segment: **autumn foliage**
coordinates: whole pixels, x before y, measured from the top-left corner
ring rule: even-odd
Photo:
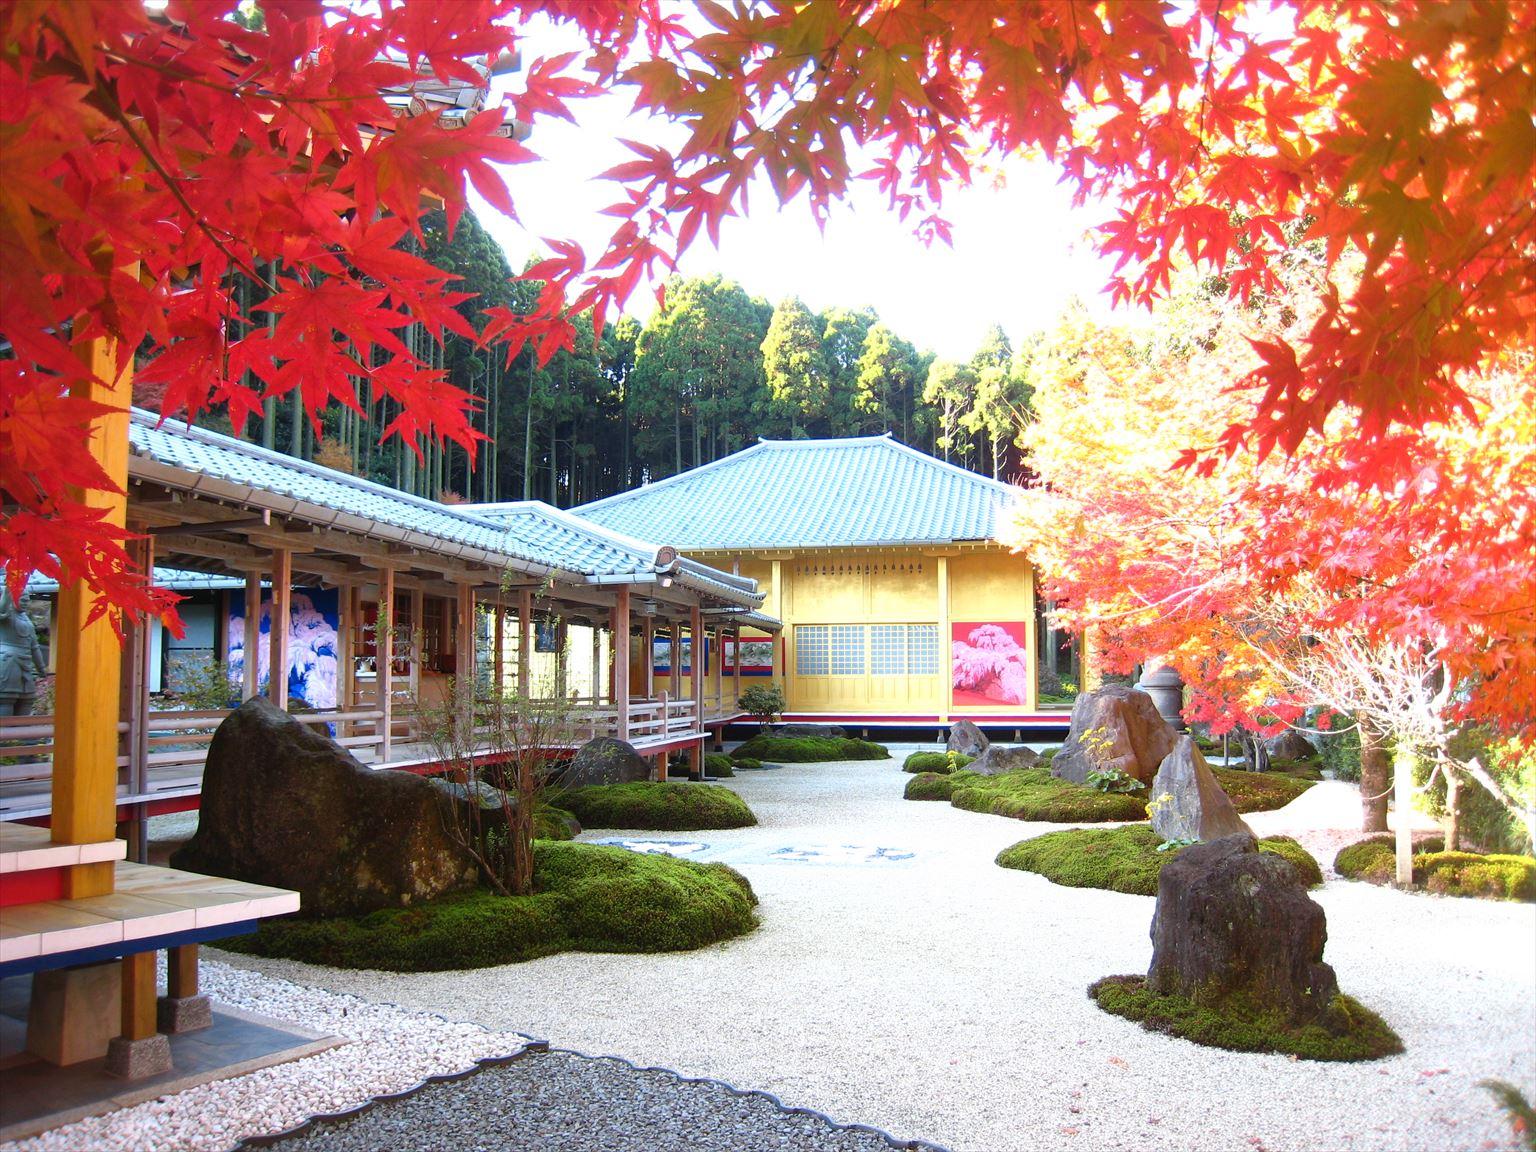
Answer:
[[[448,278],[399,246],[418,225],[424,192],[458,213],[469,181],[500,211],[515,212],[515,191],[491,165],[529,160],[528,148],[497,134],[503,111],[492,108],[451,130],[434,114],[398,120],[379,93],[423,75],[479,82],[479,63],[519,46],[525,54],[510,106],[527,123],[578,115],[581,96],[620,87],[683,134],[667,147],[637,139],[632,160],[614,168],[613,239],[600,254],[559,239],[529,275],[545,285],[532,312],[495,311],[483,337],[550,354],[573,343],[572,316],[611,319],[640,284],[673,271],[679,252],[746,209],[750,183],[761,172],[781,200],[804,194],[818,211],[867,178],[921,237],[943,240],[942,194],[987,163],[1027,150],[1053,159],[1084,198],[1111,207],[1102,245],[1121,262],[1111,290],[1133,303],[1158,298],[1180,265],[1199,264],[1237,300],[1274,289],[1276,256],[1305,228],[1329,266],[1347,252],[1363,253],[1363,272],[1347,289],[1324,295],[1307,325],[1256,345],[1248,396],[1220,414],[1229,430],[1202,465],[1215,469],[1223,453],[1296,449],[1346,402],[1377,447],[1346,462],[1352,481],[1398,483],[1408,447],[1396,432],[1477,410],[1466,384],[1530,341],[1533,322],[1536,6],[1524,0],[1126,3],[1079,0],[774,0],[750,5],[423,0],[362,6],[313,0],[264,0],[262,32],[222,19],[220,4],[173,0],[161,19],[136,0],[13,0],[0,9],[0,254],[5,270],[3,332],[15,356],[0,363],[0,551],[15,582],[30,568],[93,583],[119,606],[142,607],[115,538],[76,497],[104,481],[87,451],[91,406],[70,397],[86,342],[109,336],[170,414],[223,405],[238,425],[263,398],[299,390],[312,416],[328,403],[355,405],[359,387],[397,400],[401,414],[385,434],[470,441],[465,396],[401,345],[399,329],[412,322],[464,333]],[[577,30],[584,50],[545,58],[525,34],[540,15]],[[276,269],[273,298],[243,309],[232,285]]]

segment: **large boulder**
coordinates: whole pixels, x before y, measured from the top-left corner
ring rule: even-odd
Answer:
[[[1306,892],[1304,883],[1289,863],[1277,855],[1260,852],[1252,835],[1236,835],[1182,849],[1161,871],[1151,933],[1154,952],[1147,985],[1154,993],[1180,995],[1198,1004],[1254,1014],[1273,1012],[1289,1025],[1298,1026],[1320,1018],[1338,989],[1334,970],[1322,960],[1326,934],[1325,912]]]
[[[827,739],[842,739],[847,737],[847,732],[842,726],[799,723],[771,725],[764,730],[765,734],[776,737],[802,739],[806,738]]]
[[[211,743],[204,774],[197,833],[170,858],[173,867],[300,891],[303,910],[311,915],[350,915],[415,903],[475,883],[476,862],[454,837],[453,801],[428,780],[410,773],[369,769],[320,732],[304,725],[263,698],[253,698],[234,710],[220,725]]]
[[[1068,739],[1051,764],[1053,775],[1074,783],[1083,784],[1091,771],[1117,767],[1144,783],[1150,782],[1164,759],[1173,749],[1178,734],[1159,714],[1153,700],[1146,693],[1123,685],[1108,685],[1080,695],[1073,708]]]
[[[1213,840],[1232,835],[1253,835],[1241,818],[1190,737],[1180,736],[1174,749],[1162,763],[1152,783],[1148,806],[1153,830],[1165,840]]]
[[[1265,742],[1270,759],[1313,760],[1318,756],[1317,750],[1306,736],[1294,729],[1289,728]]]
[[[987,776],[994,776],[1035,767],[1040,763],[1040,755],[1028,746],[1013,746],[989,745],[979,758],[966,765],[965,770]]]
[[[991,742],[974,722],[962,719],[953,723],[947,741],[946,750],[975,758],[986,752]]]
[[[573,787],[625,783],[649,780],[653,766],[628,743],[611,737],[597,737],[578,749],[571,761],[558,772],[558,783],[564,787]]]

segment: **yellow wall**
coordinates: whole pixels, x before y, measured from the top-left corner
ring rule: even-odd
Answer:
[[[737,564],[741,575],[756,579],[766,596],[763,610],[785,622],[776,679],[784,686],[790,711],[935,715],[1005,713],[1035,709],[1034,670],[1036,660],[1032,574],[1027,560],[998,548],[983,550],[896,548],[874,551],[828,550],[812,553],[779,552],[759,555],[708,554],[698,557],[726,570]],[[950,686],[951,623],[990,623],[1022,622],[1027,643],[1030,675],[1027,705],[966,703],[952,708]],[[808,626],[865,625],[863,675],[802,675],[797,672],[798,647]],[[877,641],[871,625],[925,625],[937,630],[938,661],[931,674],[875,675],[872,648]],[[880,642],[893,643],[897,633],[883,631]]]

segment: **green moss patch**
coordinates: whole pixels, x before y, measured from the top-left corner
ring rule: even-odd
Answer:
[[[704,770],[706,776],[717,778],[729,778],[734,776],[734,768],[731,758],[723,753],[707,753],[704,758]]]
[[[928,772],[946,774],[962,769],[975,759],[957,752],[918,751],[909,755],[903,763],[903,770],[910,773]]]
[[[749,757],[733,756],[732,761],[734,768],[744,770],[761,770],[763,766],[761,761]]]
[[[1536,902],[1536,858],[1511,855],[1484,855],[1467,852],[1445,852],[1440,836],[1414,841],[1413,878],[1415,886],[1439,894],[1490,899]],[[1336,856],[1334,867],[1343,876],[1383,885],[1393,884],[1396,874],[1394,836],[1387,834],[1371,837],[1344,848]]]
[[[1212,771],[1239,813],[1274,810],[1285,806],[1312,786],[1315,780],[1279,773],[1255,773],[1213,766]]]
[[[1089,996],[1104,1010],[1140,1023],[1145,1029],[1183,1038],[1203,1045],[1238,1051],[1284,1053],[1306,1060],[1351,1062],[1371,1060],[1403,1052],[1402,1041],[1380,1017],[1344,994],[1336,995],[1319,1022],[1295,1028],[1269,1014],[1243,1011],[1239,1005],[1220,1010],[1199,1005],[1183,997],[1158,995],[1148,988],[1145,976],[1109,976],[1090,985]]]
[[[954,786],[953,776],[929,772],[923,772],[915,775],[907,781],[904,792],[904,798],[908,800],[929,800],[950,801]]]
[[[889,759],[891,754],[885,746],[872,742],[850,738],[782,737],[759,735],[737,747],[733,755],[774,763],[800,763]]]
[[[725,787],[700,783],[642,782],[587,786],[565,790],[558,798],[559,804],[573,813],[585,828],[682,831],[747,827],[757,824],[755,815],[737,794]]]
[[[539,842],[535,846],[535,893],[510,899],[481,888],[408,908],[382,910],[357,918],[308,919],[293,917],[265,921],[255,934],[220,942],[220,947],[261,956],[292,959],[336,967],[408,972],[469,969],[524,961],[564,951],[653,952],[693,949],[741,935],[754,928],[756,898],[747,880],[729,867],[634,853],[612,846]]]
[[[995,776],[983,776],[963,770],[952,774],[951,805],[964,810],[1004,816],[1021,820],[1066,823],[1146,820],[1145,794],[1110,794],[1053,777],[1046,768],[1034,768]]]
[[[564,809],[541,802],[534,810],[532,835],[535,839],[564,841],[573,839],[581,830],[581,824],[572,813]]]
[[[1101,889],[1129,894],[1155,896],[1161,869],[1178,854],[1178,850],[1157,851],[1161,838],[1146,824],[1107,829],[1070,829],[1052,832],[1014,844],[1000,852],[995,862],[1002,867],[1037,873],[1062,886]],[[1309,888],[1322,884],[1321,870],[1315,859],[1290,837],[1274,837],[1259,841],[1260,850],[1277,854],[1291,862]]]

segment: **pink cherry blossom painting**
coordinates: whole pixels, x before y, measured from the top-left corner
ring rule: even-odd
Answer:
[[[1024,622],[1002,623],[953,623],[952,628],[952,699],[954,707],[996,707],[1002,705],[1023,706],[1027,705],[1030,670],[1027,651],[1028,624]]]

